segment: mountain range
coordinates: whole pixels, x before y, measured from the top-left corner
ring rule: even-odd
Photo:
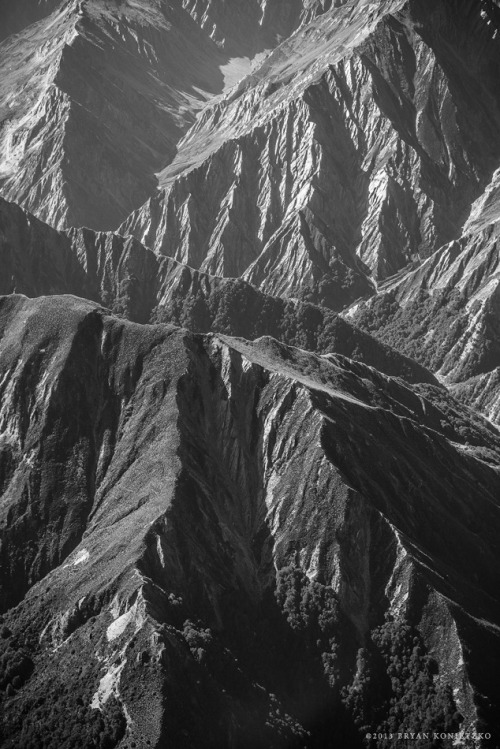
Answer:
[[[500,260],[500,2],[483,0],[1,0],[0,25],[0,746],[12,749],[297,749],[429,747],[500,748]]]

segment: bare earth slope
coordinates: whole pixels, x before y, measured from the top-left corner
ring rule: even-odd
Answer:
[[[410,387],[342,357],[319,357],[265,338],[253,343],[217,336],[196,336],[170,326],[141,326],[113,318],[94,304],[68,296],[30,299],[17,295],[0,300],[2,409],[1,417],[3,608],[8,608],[2,630],[2,685],[10,685],[1,700],[4,746],[30,749],[43,734],[47,748],[159,746],[320,747],[332,739],[355,747],[374,717],[383,730],[394,730],[424,714],[422,730],[497,729],[498,676],[495,666],[499,643],[498,568],[500,439],[496,430],[432,385]]]

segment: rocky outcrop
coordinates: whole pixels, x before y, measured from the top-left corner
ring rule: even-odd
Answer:
[[[424,728],[439,730],[480,727],[496,732],[499,692],[494,664],[498,648],[498,507],[500,442],[497,431],[434,385],[409,386],[334,354],[320,357],[263,338],[253,343],[219,336],[197,336],[167,325],[141,326],[116,319],[94,304],[69,297],[30,299],[14,295],[0,300],[3,482],[2,521],[3,607],[8,609],[2,627],[3,732],[7,746],[29,748],[43,735],[48,746],[130,746],[134,741],[156,746],[319,746],[333,736],[352,746],[362,745],[358,731],[375,716],[383,731],[425,713]]]
[[[497,169],[485,191],[477,201],[473,204],[470,215],[464,229],[464,234],[474,233],[483,230],[496,223],[500,220],[500,169]]]

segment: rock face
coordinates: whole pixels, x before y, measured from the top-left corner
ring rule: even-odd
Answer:
[[[459,236],[475,200],[480,198],[500,160],[497,6],[490,2],[433,3],[386,0],[382,3],[266,2],[227,3],[204,0],[118,4],[89,0],[58,5],[26,3],[26,17],[45,17],[1,45],[3,123],[1,134],[3,195],[57,227],[86,225],[96,229],[114,229],[150,194],[152,198],[124,222],[120,233],[132,233],[146,246],[211,274],[243,277],[272,295],[300,296],[337,310],[373,290],[373,285]],[[156,171],[162,189],[155,195]],[[222,98],[224,87],[237,84]]]
[[[499,712],[495,655],[498,651],[498,515],[500,440],[497,431],[434,385],[409,386],[340,356],[316,356],[264,338],[252,343],[220,336],[198,336],[165,325],[141,326],[116,319],[92,303],[66,296],[35,299],[14,295],[1,300],[2,466],[2,604],[9,609],[3,624],[2,684],[16,683],[3,699],[2,725],[7,746],[30,748],[42,734],[48,746],[131,746],[134,741],[152,746],[322,746],[331,736],[360,745],[357,729],[376,717],[383,730],[427,713],[423,728],[438,730],[485,725],[494,730]],[[413,701],[397,713],[390,703],[404,689]],[[485,662],[478,641],[490,652]]]
[[[500,541],[500,341],[499,272],[500,180],[500,5],[494,0],[26,0],[3,0],[0,13],[0,741],[2,749],[315,749],[400,749],[398,733],[416,730],[415,749],[500,746]],[[491,734],[460,743],[457,732]]]

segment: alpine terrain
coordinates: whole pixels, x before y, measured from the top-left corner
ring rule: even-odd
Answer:
[[[0,748],[5,749],[500,749],[500,0],[0,0]]]

